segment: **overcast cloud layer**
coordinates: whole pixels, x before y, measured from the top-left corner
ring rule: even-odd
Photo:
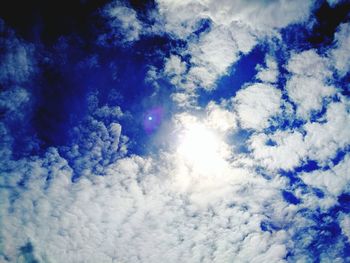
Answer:
[[[181,1],[158,0],[154,2],[126,1],[103,1],[48,5],[43,2],[25,5],[22,16],[14,16],[15,4],[0,13],[0,262],[219,262],[350,262],[350,102],[349,98],[350,62],[350,5],[345,1],[243,1],[215,0]]]

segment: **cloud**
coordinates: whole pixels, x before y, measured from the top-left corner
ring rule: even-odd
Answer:
[[[243,128],[261,130],[269,126],[269,118],[279,113],[281,104],[281,91],[269,84],[255,83],[244,88],[239,91],[233,99],[233,104],[237,112],[240,123]]]
[[[253,155],[255,159],[260,160],[263,166],[273,170],[276,169],[282,169],[289,170],[299,165],[301,160],[305,158],[306,152],[305,146],[302,134],[298,132],[279,131],[271,135],[267,135],[263,133],[258,134],[254,135],[250,138],[251,147],[253,151]],[[268,142],[273,142],[273,145],[269,145]]]
[[[198,87],[210,90],[215,88],[215,82],[218,77],[226,73],[230,65],[238,60],[238,53],[239,51],[236,43],[233,38],[233,32],[222,27],[215,27],[208,33],[201,37],[199,41],[190,43],[188,48],[191,55],[191,67],[187,75],[186,88],[194,89]]]
[[[6,112],[7,117],[12,119],[23,118],[23,113],[21,109],[25,106],[30,102],[30,96],[29,92],[25,89],[17,87],[14,87],[14,88],[6,90],[0,94],[0,109],[5,112]]]
[[[307,122],[304,126],[305,135],[300,131],[296,130],[278,131],[272,134],[263,134],[265,133],[254,134],[250,139],[250,143],[253,154],[256,159],[260,160],[262,165],[270,169],[282,169],[289,170],[301,165],[301,162],[307,159],[316,160],[322,164],[325,164],[326,160],[335,156],[338,151],[345,148],[350,143],[348,133],[350,126],[350,120],[346,109],[347,105],[339,102],[330,104],[326,113],[325,122],[321,123],[317,122]]]
[[[350,47],[349,49],[350,43],[350,24],[348,23],[344,23],[339,26],[337,31],[335,35],[335,44],[336,46],[330,53],[332,59],[335,67],[337,69],[338,73],[340,76],[344,76],[349,71],[350,67]]]
[[[239,1],[220,1],[220,4],[216,1],[198,1],[194,3],[190,1],[177,1],[159,0],[157,2],[160,15],[163,17],[166,30],[176,35],[180,38],[184,38],[195,30],[199,20],[205,18],[209,18],[217,25],[231,26],[235,24],[242,24],[256,31],[269,32],[273,29],[277,29],[282,28],[293,22],[300,22],[307,19],[312,2],[298,1],[292,3],[281,1]]]
[[[14,32],[10,29],[5,26],[3,21],[0,18],[0,33],[3,34],[2,40],[0,46],[2,49],[2,53],[0,56],[0,83],[8,85],[16,85],[24,84],[24,82],[28,81],[33,74],[36,70],[36,64],[34,58],[34,46],[28,43],[25,43],[16,37]]]
[[[21,145],[21,151],[25,153],[38,147],[35,135],[28,133],[27,128],[29,121],[32,116],[32,107],[35,101],[31,91],[33,78],[37,76],[38,71],[36,57],[36,49],[33,45],[24,41],[17,37],[13,30],[8,28],[0,18],[0,48],[2,51],[0,55],[0,84],[1,88],[0,95],[0,113],[1,146],[0,153],[6,156],[11,154],[12,148],[24,141],[25,146]]]
[[[173,37],[186,41],[187,45],[185,48],[176,50],[183,56],[191,56],[187,66],[189,71],[184,74],[183,72],[175,78],[182,81],[176,81],[176,87],[184,89],[184,93],[191,93],[198,88],[202,88],[206,90],[212,90],[216,88],[216,82],[218,78],[228,73],[230,67],[239,60],[242,55],[248,53],[255,47],[261,38],[278,36],[278,30],[292,23],[301,22],[308,18],[309,12],[312,2],[310,1],[295,1],[291,4],[284,1],[219,1],[198,1],[194,3],[189,1],[173,1],[159,0],[157,6],[160,17],[159,21],[163,24],[164,32],[170,33]],[[204,21],[209,21],[209,28],[202,29]],[[175,101],[179,101],[178,96],[180,95],[175,95]],[[181,98],[180,105],[186,105]],[[197,35],[197,30],[202,33]],[[194,96],[189,96],[191,100]]]
[[[11,262],[21,255],[20,248],[29,242],[33,247],[34,257],[40,261],[74,262],[79,261],[91,262],[129,261],[157,262],[160,256],[170,262],[177,262],[183,260],[197,260],[201,258],[216,262],[224,260],[243,259],[248,258],[253,261],[270,260],[277,261],[282,259],[286,254],[285,242],[288,237],[284,231],[275,233],[261,232],[260,223],[264,216],[253,210],[263,201],[269,203],[276,197],[276,190],[270,189],[269,183],[253,177],[246,178],[252,185],[260,184],[261,192],[255,192],[261,199],[252,199],[249,195],[250,187],[236,184],[230,179],[225,191],[209,183],[213,181],[209,178],[187,193],[178,193],[173,182],[172,172],[156,165],[165,175],[154,174],[155,165],[154,161],[135,156],[123,159],[109,166],[105,177],[97,177],[82,178],[75,183],[71,183],[72,171],[67,163],[53,148],[46,154],[45,158],[22,162],[22,166],[17,166],[16,173],[9,174],[5,179],[6,189],[2,190],[4,200],[10,200],[14,193],[17,193],[12,202],[5,201],[4,206],[2,238],[6,240],[3,246],[3,253]],[[23,187],[15,186],[23,179],[21,172],[25,170],[26,179]],[[213,198],[207,199],[208,204],[201,199],[208,194],[208,189]],[[227,191],[234,193],[235,198],[227,198]],[[222,186],[223,181],[215,180]],[[249,208],[243,208],[243,203]]]
[[[349,184],[350,178],[347,172],[350,168],[350,159],[347,155],[340,163],[328,170],[324,171],[320,171],[318,170],[313,172],[307,173],[302,173],[300,176],[305,183],[321,189],[335,196],[337,196],[344,192],[348,192],[350,190],[350,186]],[[314,179],[317,178],[317,180]]]
[[[326,84],[332,73],[329,68],[327,59],[320,56],[313,50],[309,50],[301,53],[295,54],[288,60],[287,68],[292,74],[286,85],[287,92],[291,100],[297,104],[297,114],[303,118],[307,118],[311,113],[313,111],[320,111],[323,105],[323,99],[334,95],[336,91],[334,87]]]
[[[168,59],[167,57],[164,68],[164,74],[169,78],[171,83],[175,86],[181,86],[183,79],[182,75],[186,72],[186,63],[182,60],[180,56],[175,55],[171,55]]]
[[[237,122],[235,113],[223,105],[218,105],[214,102],[210,102],[206,107],[207,115],[205,122],[207,122],[209,126],[221,132],[226,133],[231,132],[235,129],[237,128]]]
[[[262,81],[263,82],[272,83],[276,83],[277,81],[278,76],[279,72],[277,63],[273,57],[271,56],[267,56],[265,58],[265,62],[266,66],[265,68],[260,65],[257,66],[258,74],[257,72],[256,78]]]
[[[108,24],[110,32],[101,35],[98,40],[99,43],[105,45],[121,43],[122,44],[129,44],[135,41],[139,40],[143,27],[142,23],[137,17],[136,11],[129,7],[123,4],[119,1],[115,1],[105,6],[102,12],[107,19]]]
[[[341,226],[342,231],[349,241],[350,239],[350,219],[349,215],[343,213],[339,215],[340,226]]]
[[[183,45],[170,48],[162,69],[147,65],[149,81],[167,80],[175,87],[171,97],[181,106],[188,107],[185,112],[180,107],[168,113],[171,132],[159,135],[166,146],[138,155],[129,150],[129,143],[148,143],[140,131],[132,139],[126,136],[128,130],[137,127],[137,114],[133,115],[135,123],[124,123],[126,117],[123,100],[119,106],[107,100],[109,89],[91,93],[87,98],[86,116],[69,128],[69,144],[44,148],[38,153],[16,156],[12,145],[17,139],[9,128],[12,118],[19,120],[36,106],[30,103],[35,94],[25,86],[35,70],[31,46],[18,40],[9,40],[1,66],[0,81],[7,87],[0,93],[0,107],[5,113],[0,122],[1,147],[0,172],[0,261],[73,262],[295,262],[347,260],[348,215],[339,198],[349,192],[349,153],[350,137],[349,98],[341,94],[337,84],[338,78],[346,75],[348,69],[339,52],[344,52],[348,32],[341,25],[336,36],[337,44],[322,55],[313,50],[283,54],[283,59],[266,54],[264,66],[258,66],[255,78],[241,88],[225,98],[200,105],[195,101],[199,97],[198,88],[203,88],[209,98],[214,90],[217,79],[228,73],[231,66],[265,38],[278,36],[278,29],[307,19],[312,1],[165,1],[159,1],[157,6],[160,16],[154,34],[169,34],[174,39],[181,39]],[[110,20],[111,32],[105,34],[103,41],[126,45],[139,40],[145,31],[136,11],[118,2],[105,6],[104,12]],[[179,148],[192,143],[197,146],[185,155]],[[181,141],[193,125],[198,130],[192,136]],[[317,163],[312,172],[308,171],[308,160]],[[244,146],[247,150],[238,152],[236,143]],[[103,68],[103,59],[98,59],[99,68]],[[338,156],[344,150],[344,156]]]
[[[310,158],[323,162],[328,158],[334,157],[338,149],[343,149],[350,144],[349,132],[350,124],[350,117],[348,112],[349,106],[349,101],[346,99],[340,102],[334,102],[328,106],[325,118],[325,122],[323,123],[314,122],[305,124],[305,132],[306,130],[305,143],[309,150],[309,154]]]

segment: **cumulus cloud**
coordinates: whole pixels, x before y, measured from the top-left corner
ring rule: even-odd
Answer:
[[[267,84],[259,83],[255,83],[244,88],[239,91],[233,99],[233,104],[237,112],[240,123],[243,128],[261,130],[269,126],[269,118],[275,115],[280,111],[281,102],[281,91],[271,85]]]
[[[209,33],[204,35],[198,42],[190,43],[189,47],[189,51],[192,57],[191,62],[191,67],[189,70],[187,77],[187,85],[192,89],[199,87],[209,90],[215,88],[214,84],[217,78],[227,72],[229,66],[233,63],[237,61],[239,51],[236,43],[233,39],[233,33],[225,28],[221,27],[214,27]],[[250,50],[251,46],[247,49]]]
[[[263,82],[271,83],[275,83],[277,80],[279,72],[277,63],[272,56],[266,56],[265,61],[266,67],[263,67],[260,65],[257,66],[258,74],[257,72],[256,78],[262,81]]]
[[[22,84],[29,79],[32,75],[36,68],[35,61],[33,58],[34,52],[34,46],[30,44],[25,43],[16,37],[14,32],[6,27],[0,18],[0,32],[3,36],[0,42],[0,46],[2,50],[0,57],[0,82],[7,85]]]
[[[251,173],[247,173],[239,169],[232,170],[233,174],[230,178],[218,177],[197,178],[187,172],[181,176],[170,167],[166,168],[153,160],[136,156],[125,158],[107,166],[105,176],[85,177],[75,183],[70,182],[74,172],[66,160],[60,156],[56,149],[50,149],[43,159],[23,160],[19,162],[8,162],[5,167],[11,171],[6,177],[2,177],[2,184],[7,186],[2,191],[2,220],[3,224],[2,237],[6,241],[3,245],[3,257],[10,261],[22,256],[21,249],[29,242],[33,248],[33,257],[39,261],[75,262],[79,261],[92,262],[100,261],[104,262],[123,261],[158,262],[159,257],[170,262],[186,260],[196,261],[202,258],[206,261],[217,262],[236,260],[265,261],[269,259],[277,262],[285,257],[287,233],[281,230],[274,233],[264,232],[259,228],[264,216],[259,208],[261,202],[267,204],[278,200],[281,183],[277,181],[269,182]],[[190,186],[185,193],[176,187],[183,176],[190,177]],[[260,198],[250,198],[251,185],[260,186],[254,194]]]
[[[168,58],[167,58],[165,63],[164,70],[165,75],[169,78],[171,83],[175,86],[180,86],[183,80],[182,74],[183,75],[186,71],[186,63],[182,60],[180,56],[174,55],[172,55]]]
[[[251,146],[253,153],[254,158],[261,161],[261,164],[266,167],[273,170],[276,169],[283,169],[288,170],[292,169],[300,164],[302,159],[305,158],[306,152],[305,145],[303,139],[303,135],[299,132],[282,131],[278,131],[272,135],[268,135],[261,133],[254,135],[250,138]],[[274,143],[272,144],[268,142]]]
[[[106,17],[110,32],[103,34],[99,37],[98,42],[104,45],[107,45],[117,43],[126,44],[131,43],[138,40],[142,34],[142,30],[143,26],[141,21],[137,17],[136,11],[119,1],[114,1],[106,6],[103,10],[103,15]]]
[[[309,122],[304,125],[304,134],[300,131],[296,130],[286,131],[278,131],[272,134],[267,134],[261,133],[253,135],[250,139],[251,146],[254,157],[261,161],[264,166],[270,169],[284,169],[289,170],[298,166],[307,159],[316,160],[323,164],[330,158],[334,157],[337,152],[345,148],[350,143],[349,138],[349,130],[350,126],[349,117],[346,104],[338,103],[331,103],[326,112],[325,122],[321,123],[317,122]]]
[[[339,219],[341,228],[343,233],[344,233],[348,240],[350,240],[350,219],[349,215],[345,214],[341,213],[343,214],[340,214]]]
[[[166,30],[182,38],[184,38],[196,29],[196,24],[201,19],[206,18],[210,18],[215,24],[229,26],[233,24],[242,24],[247,26],[254,30],[268,32],[272,29],[276,29],[284,27],[293,22],[299,22],[307,19],[312,2],[298,1],[292,3],[281,1],[270,2],[252,1],[247,2],[238,0],[236,1],[220,1],[220,4],[216,1],[198,1],[194,3],[190,1],[178,1],[158,0],[159,13],[163,16]]]
[[[207,90],[211,90],[216,88],[216,81],[219,77],[228,73],[229,67],[239,60],[242,54],[248,54],[261,38],[275,36],[278,34],[278,30],[294,22],[299,22],[304,20],[308,17],[311,4],[309,1],[299,1],[291,3],[287,3],[284,1],[267,2],[255,1],[219,1],[199,1],[195,2],[187,1],[172,1],[160,0],[157,7],[161,17],[160,20],[164,27],[164,31],[169,33],[177,38],[186,40],[188,47],[182,50],[178,50],[183,56],[187,55],[191,56],[188,73],[184,77],[181,86],[177,81],[178,86],[192,93],[194,89],[203,88]],[[192,37],[195,32],[203,26],[203,21],[210,21],[209,29],[205,30],[197,37]]]
[[[122,124],[125,117],[124,108],[99,99],[97,92],[88,96],[86,115],[69,130],[72,139],[67,145],[50,147],[36,154],[14,158],[11,142],[15,140],[8,127],[12,115],[20,119],[33,95],[24,85],[31,75],[34,63],[31,58],[29,45],[17,41],[13,50],[6,44],[6,53],[0,65],[0,81],[7,87],[0,95],[0,110],[6,112],[0,123],[1,146],[0,173],[0,261],[7,262],[214,262],[311,262],[317,256],[322,262],[347,260],[345,238],[349,239],[349,216],[338,205],[338,197],[350,191],[350,160],[348,152],[336,162],[332,161],[340,151],[347,151],[350,142],[349,98],[340,94],[335,80],[334,67],[341,77],[347,74],[348,66],[342,56],[349,33],[343,24],[336,35],[336,45],[322,56],[313,49],[291,54],[285,64],[286,73],[280,71],[276,60],[270,55],[265,56],[265,66],[258,66],[254,82],[247,83],[230,98],[210,102],[200,107],[196,102],[198,87],[204,88],[208,92],[213,90],[217,79],[227,73],[229,69],[243,54],[247,54],[264,37],[276,36],[279,29],[307,18],[312,1],[173,1],[159,0],[157,6],[160,16],[156,34],[169,33],[173,39],[182,39],[187,44],[169,51],[169,56],[164,58],[164,68],[152,67],[147,76],[153,81],[164,77],[177,88],[171,96],[180,106],[193,107],[193,111],[176,111],[169,113],[172,132],[162,139],[172,145],[141,155],[133,154],[128,147],[129,138],[124,135],[129,126]],[[115,1],[104,9],[112,30],[102,41],[119,41],[124,45],[139,40],[143,32],[136,11]],[[309,159],[320,165],[310,172],[302,167]],[[234,143],[238,141],[247,148],[236,154]],[[200,33],[194,33],[203,23],[208,20],[209,26]],[[318,117],[312,118],[314,112],[318,112]],[[278,83],[286,77],[286,83]],[[187,145],[196,145],[188,150]]]
[[[210,127],[212,127],[218,131],[226,133],[231,131],[232,132],[236,127],[237,129],[237,122],[235,113],[231,110],[227,109],[229,107],[225,107],[225,105],[218,105],[214,102],[210,102],[206,107],[207,115],[206,121]]]
[[[336,47],[330,53],[333,60],[334,65],[338,72],[340,76],[344,76],[349,71],[350,67],[350,47],[349,49],[350,43],[350,23],[345,23],[347,24],[341,24],[338,29],[338,31],[335,35],[335,39]]]
[[[339,149],[343,149],[350,144],[349,130],[350,126],[349,102],[346,98],[342,102],[334,102],[328,106],[325,118],[326,122],[322,123],[317,122],[305,124],[305,132],[306,130],[305,142],[309,150],[309,156],[314,159],[324,162],[328,158],[332,157],[336,154]]]
[[[332,73],[329,68],[327,59],[320,56],[313,50],[309,50],[298,54],[294,54],[288,62],[287,68],[292,74],[286,85],[286,89],[291,100],[297,104],[297,114],[303,118],[306,118],[313,111],[320,111],[323,105],[323,99],[335,94],[335,88],[327,84],[327,78],[330,78]]]
[[[349,156],[346,156],[343,161],[338,164],[330,169],[325,171],[320,171],[318,170],[313,172],[307,173],[302,173],[300,176],[305,183],[319,188],[335,196],[337,196],[344,192],[348,192],[350,189],[349,180],[350,182],[350,177],[347,172],[350,168],[350,160]]]

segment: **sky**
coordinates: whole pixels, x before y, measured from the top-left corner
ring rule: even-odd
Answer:
[[[262,0],[156,0],[152,1],[122,0],[24,1],[15,0],[0,2],[0,262],[63,263],[231,262],[267,263],[282,262],[350,262],[350,2],[343,0]]]

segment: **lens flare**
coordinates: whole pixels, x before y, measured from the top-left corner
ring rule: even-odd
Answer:
[[[162,122],[164,112],[162,107],[157,107],[149,110],[148,110],[144,116],[143,121],[143,125],[144,129],[148,135],[149,134],[154,133],[160,126]]]

